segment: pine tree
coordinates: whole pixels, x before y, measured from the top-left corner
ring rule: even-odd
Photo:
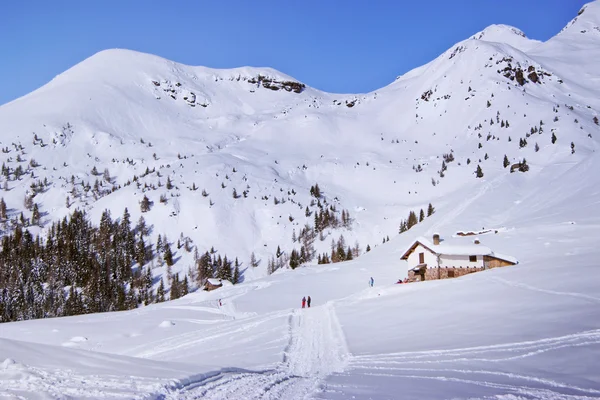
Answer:
[[[179,273],[176,273],[172,278],[171,283],[170,296],[170,300],[174,300],[180,297],[181,296],[180,291]]]
[[[251,253],[250,262],[250,266],[254,268],[258,267],[259,263],[254,252]]]
[[[276,251],[276,256],[277,258],[281,257],[282,253],[279,244]]]
[[[140,204],[140,208],[142,213],[147,212],[150,210],[151,204],[149,199],[145,194]]]
[[[510,164],[510,162],[507,156],[505,154],[504,158],[503,163],[504,168],[507,168]]]
[[[482,178],[484,175],[482,170],[480,166],[478,164],[477,168],[476,172],[475,170],[476,176],[478,178]]]
[[[298,267],[300,263],[299,259],[299,255],[296,249],[293,249],[290,254],[290,256],[289,265],[292,270]]]
[[[346,260],[349,261],[353,259],[352,249],[349,246],[346,251]]]
[[[159,233],[157,240],[156,247],[156,253],[159,254],[163,251],[163,244],[162,237]]]
[[[574,142],[571,142],[571,154],[574,154],[575,152],[575,146]]]
[[[366,252],[370,252],[371,250],[371,248],[369,244],[366,246]]]
[[[414,211],[411,211],[410,210],[409,215],[407,222],[407,229],[409,229],[411,228],[418,223],[418,220],[416,215]]]
[[[164,243],[163,245],[164,251],[164,258],[165,262],[169,267],[173,265],[174,263],[172,251],[171,252],[170,246],[168,243]]]
[[[240,273],[239,266],[240,265],[235,265],[232,278],[232,282],[233,284],[237,284],[240,283]],[[237,262],[235,263],[237,264]]]
[[[41,216],[40,215],[39,209],[37,203],[34,203],[33,208],[32,214],[31,221],[33,225],[39,225]]]
[[[555,144],[557,140],[557,138],[554,132],[552,134],[551,140],[552,144]]]
[[[171,181],[169,176],[167,177],[166,188],[169,190],[171,190],[173,187],[172,181]]]
[[[7,219],[7,206],[3,198],[1,198],[0,201],[0,219],[4,220]]]
[[[143,237],[140,237],[139,241],[137,242],[136,253],[136,261],[140,267],[146,264],[146,252],[145,245]]]
[[[538,152],[540,148],[537,142],[536,141],[534,149],[536,153],[537,152]]]
[[[187,275],[186,275],[181,283],[180,287],[181,297],[186,296],[189,292],[189,284]]]
[[[160,303],[165,301],[165,293],[164,282],[162,278],[161,279],[158,289],[157,288],[156,301],[158,303]]]
[[[424,221],[425,217],[425,214],[423,209],[420,210],[419,218],[419,222],[420,222]]]

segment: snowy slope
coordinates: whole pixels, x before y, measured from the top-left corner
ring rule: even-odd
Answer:
[[[260,74],[281,83],[296,80],[267,68],[243,68],[226,71],[180,65],[151,55],[112,49],[91,57],[33,93],[0,108],[1,147],[11,151],[0,155],[12,169],[18,165],[14,143],[24,145],[23,168],[34,158],[40,165],[19,181],[10,180],[4,197],[14,218],[23,210],[23,199],[32,181],[48,178],[49,189],[35,197],[46,214],[45,223],[68,214],[75,206],[89,209],[96,222],[105,207],[117,218],[127,206],[135,222],[141,214],[139,202],[145,193],[155,204],[143,217],[154,226],[153,235],[166,233],[173,242],[183,233],[203,252],[214,246],[221,253],[247,261],[252,250],[264,261],[254,270],[245,270],[245,283],[131,311],[0,324],[0,393],[29,398],[195,398],[368,399],[415,398],[576,399],[600,397],[600,293],[597,240],[600,236],[598,153],[600,95],[600,3],[590,3],[561,33],[544,43],[529,40],[516,28],[495,25],[456,45],[425,66],[409,72],[386,87],[369,94],[335,95],[309,88],[272,90],[257,81]],[[519,265],[449,280],[395,286],[408,272],[399,257],[416,236],[480,229],[499,230],[479,237],[483,245],[518,258]],[[292,233],[313,220],[303,212],[310,203],[309,187],[318,182],[329,202],[352,213],[352,229],[327,230],[325,240],[315,242],[319,252],[329,251],[330,242],[343,234],[348,244],[374,248],[354,261],[266,273],[266,261],[279,245],[288,252],[293,248]],[[73,197],[71,179],[94,182],[90,170],[108,168],[115,191],[96,199],[79,188]],[[437,212],[400,236],[397,227],[411,210],[425,209],[432,202]],[[514,174],[502,165],[505,154],[512,164],[526,158],[531,170]],[[173,270],[185,272],[194,260],[182,248]],[[311,310],[297,310],[300,299],[308,294],[314,299]],[[452,152],[455,159],[441,175],[442,155]],[[233,199],[233,187],[240,193],[249,186],[247,198]],[[176,188],[169,191],[163,186],[169,175]],[[137,174],[141,187],[125,184]],[[162,173],[140,177],[148,167]],[[481,179],[473,175],[478,164],[485,173]],[[375,289],[366,287],[370,275],[375,278]],[[169,197],[166,205],[159,203],[161,193]],[[165,270],[155,264],[156,278]],[[288,200],[275,205],[273,197]],[[144,191],[144,183],[158,188]],[[64,205],[68,195],[75,205]]]
[[[442,207],[447,194],[474,190],[480,183],[472,175],[479,163],[487,179],[506,174],[501,158],[506,154],[512,163],[527,157],[532,175],[555,162],[579,160],[597,148],[598,127],[592,120],[600,108],[597,92],[600,78],[588,51],[598,53],[597,3],[592,3],[566,30],[544,44],[526,38],[518,29],[497,24],[452,47],[437,59],[373,93],[357,95],[335,95],[300,86],[285,86],[282,82],[296,83],[295,79],[268,68],[244,68],[222,70],[185,66],[151,55],[124,50],[105,50],[66,71],[38,90],[0,108],[1,146],[11,152],[2,154],[4,163],[14,169],[19,164],[26,168],[31,159],[42,165],[18,181],[8,181],[9,192],[3,194],[13,217],[24,211],[23,200],[32,181],[48,179],[50,189],[34,198],[46,214],[45,225],[79,207],[89,209],[95,222],[106,207],[116,219],[127,206],[134,222],[140,217],[139,203],[145,193],[155,205],[144,217],[153,227],[153,237],[166,233],[171,241],[188,236],[202,253],[213,246],[221,253],[248,262],[252,250],[264,261],[255,271],[246,271],[247,279],[265,274],[266,261],[280,245],[287,253],[293,249],[292,235],[314,219],[304,213],[311,200],[308,189],[317,182],[338,210],[348,209],[354,219],[353,231],[329,232],[317,251],[328,251],[330,241],[342,234],[352,246],[357,240],[363,249],[397,233],[399,221],[411,210],[426,207],[429,202]],[[111,183],[101,180],[103,195],[85,192],[81,183],[93,184],[95,178],[90,171],[95,166],[100,173],[108,168]],[[519,141],[543,120],[545,133],[528,140],[529,146],[519,149]],[[443,154],[453,151],[456,160],[441,179],[439,175]],[[187,271],[192,255],[184,252],[174,271]],[[528,82],[521,86],[514,78],[519,67]],[[233,199],[232,190],[247,191],[248,198]],[[17,164],[14,144],[23,146],[21,162]],[[539,76],[539,84],[528,79],[529,67]],[[168,176],[176,187],[170,191],[163,187]],[[551,131],[559,137],[556,146],[550,143]],[[570,156],[570,142],[575,143],[577,154]],[[140,185],[126,185],[138,176]],[[574,46],[585,56],[573,56]],[[160,195],[167,195],[167,203],[159,203]],[[586,27],[587,34],[570,33]],[[147,169],[158,171],[142,177]],[[510,127],[502,128],[503,122],[510,121]]]

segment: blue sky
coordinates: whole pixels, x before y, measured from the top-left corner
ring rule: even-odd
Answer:
[[[587,1],[577,0],[435,0],[423,1],[377,0],[370,1],[346,0],[259,1],[239,0],[197,1],[187,0],[170,1],[138,0],[59,0],[53,1],[1,0],[0,5],[0,89],[0,104],[13,100],[43,85],[55,76],[98,51],[109,48],[125,48],[151,53],[186,64],[225,68],[247,65],[273,67],[321,90],[340,93],[365,92],[377,89],[391,82],[398,76],[433,59],[455,43],[494,23],[513,25],[524,31],[530,38],[546,40],[558,32]]]

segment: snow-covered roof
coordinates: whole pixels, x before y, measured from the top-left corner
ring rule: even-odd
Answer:
[[[207,283],[210,283],[212,285],[222,285],[222,281],[220,279],[212,278],[208,278],[207,281]]]
[[[458,239],[444,240],[438,245],[432,244],[434,243],[424,237],[418,237],[403,254],[402,259],[406,259],[417,245],[420,244],[435,254],[454,256],[489,256],[510,262],[515,264],[518,262],[515,257],[503,255],[496,253],[490,248],[481,244],[469,244],[462,240]]]

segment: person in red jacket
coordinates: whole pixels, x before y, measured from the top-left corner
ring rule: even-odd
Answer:
[[[306,299],[304,296],[302,299],[302,308],[305,308],[306,303]]]

